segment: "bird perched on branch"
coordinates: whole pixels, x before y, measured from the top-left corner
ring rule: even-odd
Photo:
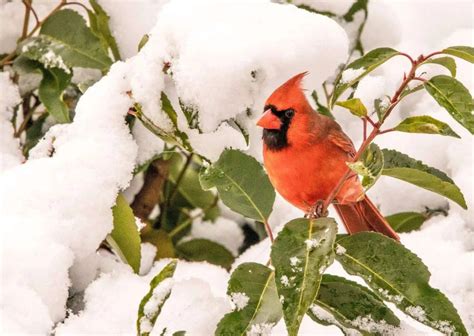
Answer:
[[[264,165],[274,187],[287,201],[309,214],[318,216],[325,215],[321,210],[325,200],[331,195],[348,169],[346,162],[353,161],[356,152],[352,142],[336,121],[313,110],[306,98],[300,83],[307,73],[302,73],[293,77],[276,89],[266,101],[263,115],[256,124],[263,128],[263,149]],[[378,210],[365,194],[357,175],[353,174],[341,185],[333,203],[349,234],[364,231],[377,231],[397,240],[398,236]]]

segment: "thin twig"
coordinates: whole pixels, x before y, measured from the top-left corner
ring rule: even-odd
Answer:
[[[420,77],[415,77],[412,79],[420,81],[424,83],[428,81],[427,79]]]
[[[395,129],[393,128],[388,128],[390,129],[383,130],[378,132],[378,135],[380,135],[391,132],[395,131]]]
[[[25,11],[23,23],[22,33],[21,38],[24,38],[27,34],[28,27],[29,23],[29,20],[31,8],[30,2],[33,0],[24,0],[22,1],[25,6]]]
[[[189,168],[193,158],[193,153],[189,153],[191,154],[187,155],[186,161],[176,180],[174,188],[171,192],[171,193],[167,200],[168,204],[172,204],[171,203],[177,194],[179,189],[179,186],[182,181],[185,174],[188,168]]]
[[[376,123],[372,120],[370,116],[366,116],[365,118],[367,121],[368,122],[374,127],[376,127]]]
[[[85,5],[79,2],[69,1],[67,1],[65,5],[76,5],[82,7],[85,11],[86,9],[86,13],[89,10]]]
[[[362,119],[363,125],[363,140],[365,141],[367,137],[367,119],[365,118]]]
[[[271,242],[272,244],[274,240],[274,238],[273,233],[271,228],[269,224],[267,219],[266,218],[263,222],[263,223],[265,227],[265,229],[269,238]]]
[[[404,75],[403,80],[396,92],[390,100],[391,103],[381,120],[374,124],[374,128],[363,142],[353,159],[353,162],[357,161],[376,136],[380,133],[380,128],[383,123],[388,117],[401,100],[401,95],[412,79],[413,80],[416,76],[416,71],[419,65],[429,57],[438,53],[433,53],[426,57],[420,55],[417,60],[412,62],[412,66],[408,75]],[[326,212],[328,207],[334,200],[352,172],[348,167],[346,171],[343,175],[336,186],[323,203],[323,213]]]
[[[409,55],[405,53],[400,52],[399,55],[403,56],[409,59],[412,64],[416,61]]]
[[[32,36],[41,26],[44,21],[45,21],[52,15],[57,11],[67,4],[67,0],[61,0],[59,4],[42,20],[38,20],[35,26],[29,33],[24,36],[20,37],[19,42],[20,42]],[[0,67],[2,67],[6,65],[11,63],[10,61],[15,57],[17,50],[15,49],[2,59],[1,59],[0,63]]]

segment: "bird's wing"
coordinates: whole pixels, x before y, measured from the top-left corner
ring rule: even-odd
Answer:
[[[332,127],[330,129],[328,133],[328,140],[343,150],[343,151],[347,153],[349,157],[353,158],[355,156],[356,152],[355,148],[351,140],[342,130],[338,124],[334,123]]]

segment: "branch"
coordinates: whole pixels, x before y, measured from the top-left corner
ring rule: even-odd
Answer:
[[[364,141],[353,158],[353,162],[357,161],[377,135],[385,133],[390,130],[383,131],[381,133],[380,128],[400,101],[401,94],[412,80],[416,78],[416,71],[419,65],[429,57],[440,52],[430,54],[426,58],[422,55],[412,62],[412,66],[408,75],[404,75],[402,82],[397,90],[390,100],[391,103],[381,120],[376,123],[372,123],[367,117],[367,119],[374,127],[371,132]],[[350,175],[352,171],[349,167],[343,175],[336,186],[324,202],[323,205],[322,213],[326,213],[327,209],[337,196],[342,187]]]
[[[137,195],[131,205],[132,208],[135,215],[144,221],[147,221],[154,207],[160,202],[164,183],[168,177],[170,161],[169,160],[157,159],[151,163],[149,168],[146,173],[143,187]]]

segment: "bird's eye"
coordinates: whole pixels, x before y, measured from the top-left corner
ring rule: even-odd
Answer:
[[[285,115],[287,118],[291,118],[294,114],[294,110],[290,109],[285,111]]]

